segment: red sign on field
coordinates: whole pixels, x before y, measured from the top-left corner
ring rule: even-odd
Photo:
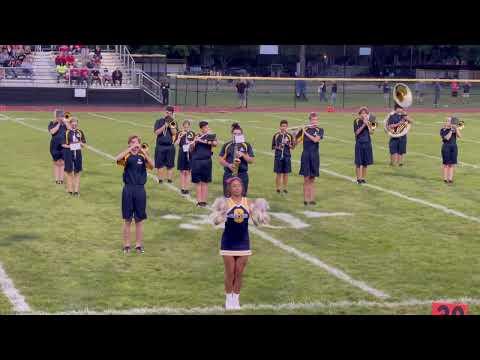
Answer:
[[[468,313],[468,304],[460,303],[435,302],[433,302],[432,305],[432,315],[467,315]]]

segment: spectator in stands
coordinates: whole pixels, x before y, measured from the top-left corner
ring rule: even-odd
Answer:
[[[414,90],[415,96],[415,100],[417,104],[423,104],[423,95],[424,97],[423,83],[419,82],[417,83],[415,83]]]
[[[60,53],[61,52],[66,53],[68,50],[68,46],[66,45],[60,45],[58,49]]]
[[[101,86],[102,85],[102,81],[100,77],[100,72],[97,67],[91,71],[91,83],[92,85],[97,83]]]
[[[8,63],[7,67],[9,68],[7,69],[6,70],[6,78],[17,78],[17,73],[14,67],[18,66],[17,60],[16,60],[13,58],[11,58]]]
[[[384,98],[386,107],[390,106],[389,105],[390,93],[390,87],[388,82],[386,81],[385,81],[382,86],[383,90]]]
[[[332,85],[331,90],[331,105],[334,106],[335,106],[337,95],[337,84],[335,81]]]
[[[104,68],[103,74],[102,76],[103,86],[105,86],[108,81],[109,85],[112,85],[112,79],[108,68]]]
[[[102,58],[101,50],[99,46],[96,46],[95,50],[94,51],[95,56],[101,60]]]
[[[10,58],[10,56],[9,56],[6,48],[4,48],[2,52],[0,54],[0,66],[5,67],[9,66]]]
[[[94,62],[93,62],[91,58],[87,63],[86,65],[88,69],[94,69],[96,67]]]
[[[22,69],[22,75],[31,79],[33,75],[33,59],[30,57],[26,57],[23,62],[21,62],[20,66]]]
[[[66,63],[66,58],[64,53],[62,52],[55,57],[55,64],[58,65],[65,65]]]
[[[100,66],[101,64],[101,58],[94,54],[92,59],[96,66]]]
[[[118,82],[121,87],[122,85],[122,79],[123,75],[119,68],[116,68],[115,71],[112,72],[112,77],[113,85],[116,86],[117,82]],[[163,91],[162,89],[162,93],[163,95]]]
[[[62,78],[65,80],[66,80],[66,74],[68,70],[67,66],[64,64],[60,64],[56,66],[57,78],[57,83],[59,83]]]
[[[81,53],[82,45],[74,45],[73,52],[75,54],[79,55]]]
[[[66,64],[70,66],[71,65],[75,64],[75,58],[71,52],[68,52],[65,57]]]
[[[451,82],[451,89],[452,103],[455,104],[457,103],[459,88],[460,88],[459,83],[455,80]]]
[[[76,84],[78,85],[80,83],[81,79],[80,69],[78,69],[75,65],[70,68],[70,83],[72,84]]]
[[[89,85],[89,69],[85,66],[83,66],[80,70],[80,74],[81,84],[84,85]]]
[[[27,56],[31,54],[32,53],[30,45],[26,45],[24,48],[24,52],[26,56],[27,54]]]

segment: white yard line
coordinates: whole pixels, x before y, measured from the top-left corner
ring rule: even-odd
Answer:
[[[254,227],[250,227],[251,232],[266,240],[285,251],[305,260],[323,269],[332,275],[380,299],[384,299],[390,297],[386,293],[371,287],[364,282],[351,278],[350,276],[339,269],[329,265],[316,257],[285,244],[281,241],[276,239],[268,234]],[[115,158],[110,154],[104,152],[88,144],[86,148],[113,161]],[[36,127],[14,119],[11,120],[17,123],[43,132],[47,132],[47,130]],[[173,191],[180,194],[180,189],[168,183],[163,184]],[[182,198],[186,199],[196,205],[196,200],[189,195],[182,195]],[[151,173],[147,174],[156,181],[156,177]],[[213,209],[208,206],[209,211]]]
[[[100,114],[94,113],[90,113],[86,113],[92,116],[93,116],[107,119],[121,123],[129,124],[129,125],[147,128],[151,129],[153,133],[153,124],[152,126],[148,126],[141,123],[138,123],[126,120],[122,120],[114,118]]]
[[[280,220],[288,224],[293,228],[295,229],[299,229],[306,228],[310,226],[309,224],[305,223],[296,217],[295,217],[290,214],[281,212],[270,212],[271,216]]]
[[[402,301],[392,302],[382,302],[361,300],[357,301],[316,302],[272,304],[246,304],[241,306],[241,311],[272,311],[277,312],[282,311],[335,309],[362,308],[366,309],[373,308],[382,308],[393,309],[407,307],[429,306],[434,302],[440,301],[450,303],[464,303],[470,305],[480,305],[480,299],[470,298],[459,298],[457,299],[436,299],[426,300],[410,299]],[[195,307],[191,308],[169,307],[137,308],[122,310],[111,310],[97,311],[85,309],[52,313],[44,312],[35,312],[30,314],[49,315],[133,315],[166,314],[179,315],[196,314],[203,315],[219,313],[232,313],[219,306],[212,306],[208,307]]]
[[[13,281],[8,275],[5,271],[2,264],[0,262],[0,285],[2,292],[6,297],[12,305],[15,312],[27,312],[31,311],[31,309],[24,297],[14,285]]]

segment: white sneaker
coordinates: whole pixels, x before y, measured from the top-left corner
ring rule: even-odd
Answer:
[[[230,294],[226,294],[225,307],[226,310],[232,310],[233,308],[233,302],[232,295]]]
[[[241,308],[239,302],[239,295],[233,295],[232,298],[232,309],[236,310],[240,310]]]

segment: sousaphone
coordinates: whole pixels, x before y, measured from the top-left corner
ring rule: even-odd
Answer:
[[[408,86],[402,83],[399,83],[394,85],[393,92],[393,98],[394,102],[404,109],[409,107],[412,105],[413,99],[412,93]],[[412,125],[410,121],[402,121],[400,126],[399,126],[393,130],[388,129],[387,125],[388,119],[392,113],[388,113],[384,121],[384,129],[387,134],[391,137],[402,137],[408,133]]]

